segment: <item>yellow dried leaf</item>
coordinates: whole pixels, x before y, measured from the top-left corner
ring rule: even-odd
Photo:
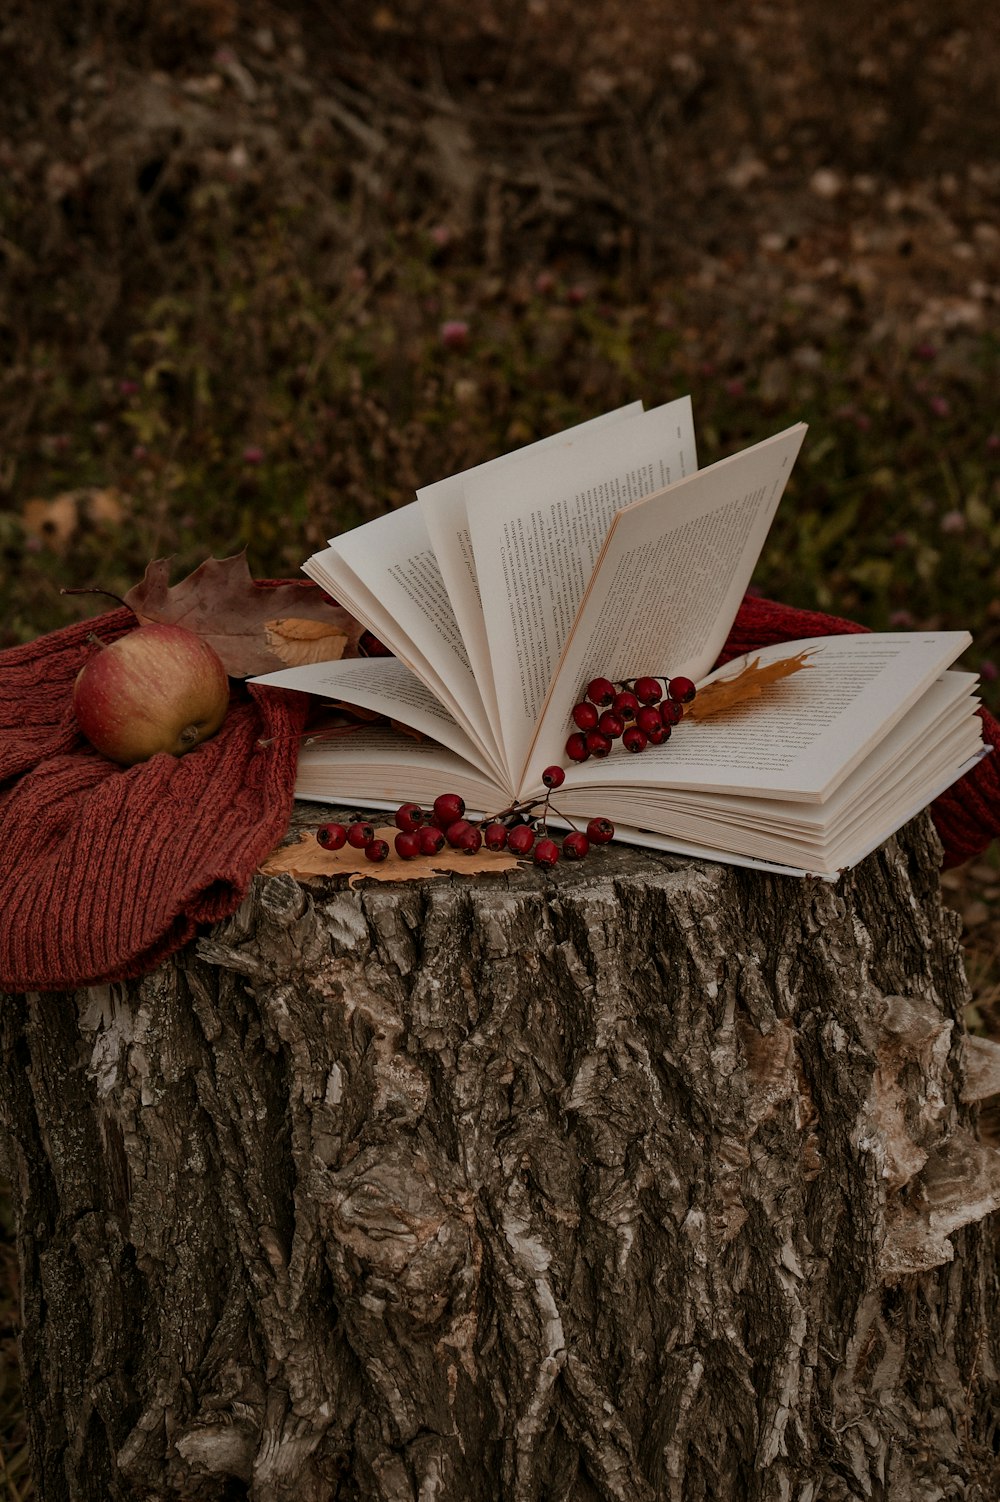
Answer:
[[[282,846],[275,850],[259,868],[263,875],[286,873],[300,880],[332,876],[348,876],[351,888],[364,877],[380,881],[403,881],[432,878],[453,872],[464,875],[498,874],[518,868],[518,859],[508,853],[493,853],[484,848],[474,855],[467,855],[446,846],[438,855],[403,861],[395,852],[393,842],[398,831],[394,825],[376,828],[376,836],[385,839],[390,847],[390,856],[382,863],[368,861],[363,852],[346,845],[337,851],[324,850],[318,843],[314,832],[300,832],[299,844]]]
[[[792,656],[761,665],[759,657],[754,658],[732,678],[718,680],[698,690],[697,696],[684,713],[695,721],[705,719],[757,698],[766,687],[810,666],[810,651],[806,650]]]
[[[34,498],[25,503],[22,509],[22,519],[26,535],[59,551],[66,546],[77,530],[79,523],[79,502],[77,493],[65,493],[50,500]]]
[[[288,666],[297,666],[319,662],[341,660],[348,645],[348,633],[327,622],[297,618],[284,618],[264,622],[266,646]]]
[[[86,487],[64,492],[51,499],[33,497],[22,506],[22,522],[27,536],[57,551],[63,551],[82,527],[113,527],[121,522],[124,510],[122,493],[113,488]]]

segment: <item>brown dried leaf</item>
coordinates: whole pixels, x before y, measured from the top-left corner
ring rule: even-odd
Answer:
[[[385,716],[377,711],[345,701],[330,700],[329,707],[347,714],[356,719],[367,723],[387,725],[400,734],[420,743],[424,743],[429,738],[413,727],[395,719]]]
[[[330,700],[327,705],[328,709],[348,714],[354,719],[367,723],[384,722],[384,717],[379,712],[363,706],[353,705],[345,701]]]
[[[299,666],[312,663],[340,660],[348,644],[348,634],[338,626],[319,621],[290,618],[267,621],[264,626],[266,645],[288,666]]]
[[[423,733],[411,726],[403,723],[395,719],[389,718],[389,726],[398,733],[418,743],[424,743],[429,739]]]
[[[337,851],[326,851],[318,844],[314,832],[301,831],[298,844],[278,847],[259,868],[264,875],[287,873],[302,881],[329,876],[348,876],[351,888],[364,877],[380,881],[404,881],[433,878],[453,872],[465,875],[497,874],[516,869],[519,863],[517,858],[507,853],[495,853],[482,849],[472,857],[446,847],[436,856],[403,861],[395,852],[393,842],[398,830],[393,825],[376,828],[376,836],[386,839],[390,847],[390,856],[382,863],[369,862],[363,852],[346,845]]]
[[[758,657],[753,658],[741,671],[731,678],[718,680],[698,690],[697,696],[684,713],[694,720],[703,720],[758,697],[764,688],[809,666],[810,650],[805,650],[795,655],[770,662],[762,666]]]
[[[271,587],[256,583],[251,577],[244,552],[222,560],[209,559],[173,587],[169,585],[170,559],[161,559],[148,564],[143,580],[129,591],[124,599],[142,621],[181,624],[212,644],[232,677],[245,677],[277,670],[287,664],[267,643],[267,624],[289,618],[319,622],[332,631],[342,631],[347,638],[342,657],[358,656],[358,640],[364,628],[313,583],[289,583]]]

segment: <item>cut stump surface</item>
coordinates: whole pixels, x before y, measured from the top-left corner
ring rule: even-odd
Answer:
[[[966,990],[956,917],[940,906],[936,835],[922,817],[837,884],[781,878],[612,846],[557,872],[373,886],[259,877],[239,913],[139,983],[3,1001],[3,1153],[17,1204],[24,1312],[24,1384],[40,1495],[47,1502],[332,1502],[701,1502],[995,1497],[1000,1303],[991,1212],[1000,1202],[1000,1155],[976,1135],[976,1100],[1000,1090],[999,1048],[963,1035]],[[333,816],[313,807],[299,825]]]

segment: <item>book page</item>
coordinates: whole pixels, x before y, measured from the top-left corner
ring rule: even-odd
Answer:
[[[975,675],[948,672],[929,689],[823,804],[805,804],[764,797],[754,798],[646,787],[578,788],[565,803],[566,811],[580,818],[608,812],[609,802],[622,820],[644,829],[647,837],[675,849],[675,841],[685,841],[692,853],[709,852],[709,858],[728,860],[737,855],[758,857],[801,870],[830,874],[855,864],[959,777],[985,752],[973,690]]]
[[[251,679],[255,684],[309,693],[369,710],[408,726],[454,751],[486,775],[498,777],[499,769],[491,765],[446,709],[420,679],[396,658],[369,659],[354,658],[306,665],[280,670]]]
[[[703,816],[760,829],[790,831],[802,836],[822,836],[863,814],[876,802],[884,801],[889,787],[900,777],[922,772],[929,760],[937,757],[957,765],[982,741],[982,725],[976,714],[979,703],[974,692],[978,684],[977,675],[951,670],[932,683],[889,732],[838,785],[822,804],[769,797],[710,793],[688,788],[681,790],[645,790],[662,807],[686,808]]]
[[[418,490],[417,497],[428,533],[469,659],[483,698],[495,736],[499,739],[500,715],[495,695],[479,585],[468,522],[467,489],[472,484],[549,449],[565,450],[585,436],[618,421],[642,414],[642,402],[635,402],[567,430],[547,436],[522,449],[503,454],[472,469],[441,480]]]
[[[721,827],[715,838],[723,841],[730,826],[782,838],[791,837],[823,847],[877,811],[884,813],[901,789],[907,799],[906,787],[935,779],[950,765],[958,767],[982,744],[982,725],[976,713],[979,701],[974,697],[975,675],[948,671],[930,687],[823,802],[801,802],[764,795],[751,796],[620,783],[612,790],[592,788],[576,796],[590,800],[613,797],[617,806],[642,811],[658,825],[672,827],[679,816]]]
[[[811,666],[764,689],[760,697],[703,721],[683,720],[667,741],[633,756],[619,749],[606,759],[575,766],[567,774],[565,788],[622,785],[637,789],[689,789],[698,796],[712,791],[823,803],[972,641],[967,632],[867,634],[823,637],[771,646],[749,655],[767,663],[809,649]],[[741,659],[712,674],[706,681],[735,675],[746,659]]]
[[[437,684],[444,684],[451,707],[461,706],[459,716],[469,724],[476,737],[487,744],[494,739],[467,652],[418,503],[414,502],[332,539],[327,550],[308,563],[320,563],[336,579],[339,561],[366,589],[370,615],[372,602],[376,602],[381,628],[370,626],[385,644],[420,673],[423,662],[429,664]],[[348,609],[355,610],[347,591],[351,581],[340,573],[342,602]]]
[[[416,742],[387,728],[361,728],[349,735],[310,744],[300,754],[295,787],[295,798],[328,802],[337,801],[343,805],[393,809],[411,799],[427,807],[441,791],[454,791],[464,798],[470,810],[480,813],[499,811],[509,803],[509,795],[451,751],[430,742]]]
[[[684,809],[669,810],[636,802],[628,807],[629,828],[643,827],[655,837],[660,829],[668,832],[659,838],[685,841],[695,854],[714,851],[710,858],[727,861],[738,855],[767,860],[799,871],[833,875],[856,864],[978,762],[983,753],[981,743],[969,753],[970,732],[956,731],[931,759],[914,757],[913,764],[898,775],[890,774],[885,796],[869,798],[857,817],[822,834],[805,835],[776,826],[758,829]],[[587,808],[576,809],[578,818],[588,817]]]
[[[469,713],[470,701],[460,699],[456,691],[454,677],[445,678],[398,621],[391,615],[378,595],[362,580],[332,546],[307,559],[302,570],[345,607],[426,684],[491,761],[500,766],[498,751],[479,698],[474,695]]]
[[[496,729],[512,768],[520,765],[556,666],[615,514],[622,508],[692,471],[696,463],[690,400],[686,398],[582,436],[570,449],[546,450],[520,462],[470,479],[466,489],[470,536],[482,593],[482,609],[493,682],[503,719]]]
[[[702,679],[719,654],[741,601],[805,433],[805,425],[801,424],[717,463],[617,512],[555,673],[537,728],[523,729],[517,745],[508,747],[508,760],[516,765],[519,752],[526,760],[521,782],[532,786],[544,765],[561,758],[572,707],[588,681],[599,673],[614,680],[646,673]]]

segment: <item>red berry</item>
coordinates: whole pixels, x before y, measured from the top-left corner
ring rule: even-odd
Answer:
[[[385,839],[377,838],[369,841],[364,848],[364,852],[367,859],[373,862],[381,862],[387,859],[390,852],[388,843]]]
[[[661,723],[657,726],[650,729],[646,732],[648,743],[655,746],[659,746],[669,738],[671,731],[670,727]]]
[[[568,738],[565,745],[565,753],[570,760],[577,762],[582,762],[588,759],[590,752],[587,742],[587,737],[581,732],[574,732]]]
[[[610,842],[614,837],[614,824],[605,817],[595,817],[590,820],[587,827],[587,835],[591,842],[601,844]]]
[[[671,699],[682,704],[689,703],[694,699],[696,692],[695,684],[688,678],[681,676],[670,679],[668,691]]]
[[[535,840],[535,834],[530,825],[522,824],[516,826],[509,831],[507,839],[508,848],[516,855],[525,855],[531,850]]]
[[[587,733],[586,743],[589,754],[600,758],[607,757],[612,749],[612,740],[600,731],[596,730]]]
[[[434,800],[433,809],[435,817],[441,826],[445,828],[450,824],[462,818],[465,812],[465,802],[459,795],[452,793],[443,793]]]
[[[473,825],[469,825],[468,829],[462,835],[456,847],[463,853],[471,855],[477,853],[483,844],[483,837],[481,831]]]
[[[586,696],[593,704],[603,707],[610,705],[613,701],[616,693],[615,685],[607,677],[597,677],[589,683],[586,692]]]
[[[417,832],[420,854],[424,856],[433,856],[439,854],[445,844],[445,833],[436,826],[424,825]]]
[[[565,773],[562,767],[557,765],[552,765],[543,770],[541,775],[541,779],[546,788],[555,789],[561,786],[565,780]]]
[[[639,708],[639,702],[635,694],[629,690],[623,690],[616,695],[611,708],[621,715],[623,719],[630,720],[634,718]]]
[[[632,753],[638,753],[644,750],[648,743],[648,736],[637,724],[626,728],[622,738],[623,746]]]
[[[394,821],[398,829],[405,832],[412,832],[425,823],[426,817],[425,812],[421,806],[412,802],[406,802],[399,807],[394,816]]]
[[[625,723],[623,717],[612,709],[608,709],[601,714],[598,727],[601,733],[613,739],[620,737],[625,727]]]
[[[659,680],[651,676],[643,676],[635,680],[634,687],[634,692],[641,703],[649,705],[659,702],[663,695],[663,689]]]
[[[484,843],[490,851],[501,851],[507,846],[508,838],[508,831],[506,825],[497,820],[487,824],[483,832]]]
[[[451,822],[445,830],[445,837],[448,844],[454,848],[459,848],[466,833],[473,828],[472,824],[467,820],[460,818]]]
[[[652,731],[661,727],[662,723],[660,708],[650,705],[645,705],[637,712],[635,725],[648,735]]]
[[[669,698],[662,701],[659,708],[662,724],[668,728],[678,724],[683,717],[683,705]]]
[[[546,837],[540,840],[535,848],[534,855],[535,864],[550,870],[558,861],[560,856],[559,848],[552,839]]]
[[[329,850],[336,850],[343,847],[347,839],[347,831],[343,825],[338,823],[331,823],[319,827],[316,836],[318,844],[323,848]]]
[[[575,705],[572,711],[573,721],[580,730],[585,731],[596,727],[598,720],[598,712],[594,705],[588,702],[582,702]]]
[[[362,820],[358,820],[351,823],[347,832],[347,843],[354,849],[364,849],[370,841],[374,840],[374,828],[372,824]]]
[[[586,835],[579,831],[572,831],[564,837],[562,847],[563,855],[569,860],[581,860],[589,853],[590,843]]]
[[[420,853],[419,835],[417,830],[407,831],[401,830],[394,838],[395,850],[401,859],[408,860],[416,858]]]

